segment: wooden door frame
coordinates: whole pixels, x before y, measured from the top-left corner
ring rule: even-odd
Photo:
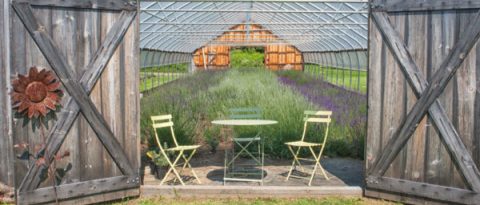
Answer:
[[[382,37],[383,41],[391,52],[403,73],[409,85],[418,99],[409,113],[401,120],[400,127],[392,134],[385,147],[380,151],[378,159],[373,162],[373,166],[366,170],[366,195],[384,198],[396,199],[397,194],[411,196],[416,196],[433,200],[460,203],[474,204],[480,202],[480,173],[473,159],[438,99],[443,92],[448,83],[453,77],[480,37],[480,10],[476,12],[475,16],[469,23],[468,28],[433,75],[432,79],[428,82],[419,68],[404,42],[389,20],[388,12],[434,11],[468,9],[480,9],[480,1],[454,0],[430,0],[426,1],[406,0],[372,0],[370,7],[370,20],[377,28]],[[414,133],[418,124],[428,113],[431,117],[432,122],[438,133],[441,141],[449,153],[468,189],[464,189],[388,177],[383,176],[392,162]]]
[[[82,1],[70,0],[66,1],[50,0],[13,0],[12,5],[13,9],[40,50],[70,95],[66,100],[61,114],[48,134],[45,154],[46,164],[50,164],[61,147],[69,130],[81,112],[96,134],[98,138],[110,155],[123,175],[114,177],[93,180],[61,185],[54,187],[37,188],[41,185],[40,171],[45,168],[45,164],[37,166],[35,160],[31,164],[27,173],[17,190],[17,204],[45,203],[57,200],[63,200],[76,199],[92,195],[122,191],[118,196],[111,196],[111,199],[124,196],[128,191],[135,190],[131,195],[138,195],[140,183],[139,170],[131,164],[125,152],[105,120],[96,108],[89,95],[96,83],[107,66],[110,59],[123,40],[125,34],[137,15],[137,5],[124,0],[96,0]],[[109,31],[99,49],[86,67],[86,72],[79,79],[70,67],[64,55],[60,52],[59,47],[37,19],[32,10],[32,6],[74,9],[100,10],[120,12],[119,18]]]

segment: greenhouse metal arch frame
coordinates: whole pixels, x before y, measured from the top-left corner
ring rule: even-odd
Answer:
[[[320,1],[301,1],[141,1],[141,47],[158,50],[184,52],[192,52],[202,46],[208,44],[209,40],[219,36],[224,32],[228,31],[230,27],[240,24],[258,24],[271,31],[287,43],[295,46],[303,52],[333,51],[361,48],[365,49],[367,45],[368,1],[364,0],[358,0],[340,1],[336,0]],[[196,32],[200,33],[207,31],[209,33],[202,34],[203,38],[197,38],[189,44],[185,40],[191,36],[177,37],[184,33]],[[306,39],[287,37],[293,34],[304,35],[308,34],[315,37]],[[324,38],[323,35],[339,35],[334,38]]]
[[[181,55],[191,53],[203,46],[216,45],[249,46],[248,41],[236,43],[218,41],[214,40],[227,32],[231,32],[231,28],[237,25],[243,25],[247,26],[246,33],[258,31],[254,29],[247,29],[251,25],[259,25],[279,38],[279,41],[266,42],[262,45],[290,45],[298,49],[302,54],[304,64],[313,64],[311,69],[319,70],[325,67],[341,68],[352,74],[366,71],[367,65],[368,7],[368,0],[264,0],[256,1],[246,0],[234,1],[230,0],[224,1],[211,0],[203,1],[198,0],[186,1],[156,0],[158,1],[141,1],[140,27],[140,39],[142,51],[146,50]],[[352,85],[349,89],[360,92],[361,87],[359,78],[356,85]],[[164,65],[168,63],[156,57],[155,64]],[[334,84],[339,82],[338,76],[335,76]],[[191,65],[189,70],[194,71],[196,67]],[[345,87],[344,79],[343,84],[338,86]]]

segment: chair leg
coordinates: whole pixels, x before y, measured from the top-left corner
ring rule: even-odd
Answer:
[[[327,180],[329,180],[329,178],[326,173],[324,169],[323,168],[319,162],[318,165],[320,169],[322,172],[322,173]]]
[[[160,183],[160,185],[164,185],[163,184],[168,177],[168,176],[172,170],[171,166],[168,170]]]
[[[179,172],[178,170],[179,175],[182,176],[182,174],[183,174],[187,164],[185,163],[184,162],[184,164],[180,170]],[[184,161],[185,162],[186,160],[185,159],[185,155],[182,155],[182,157]],[[177,180],[177,179],[176,177],[174,180],[174,184]]]
[[[318,157],[315,153],[312,147],[309,147],[310,150],[315,160],[314,170],[313,171],[310,180],[309,185],[310,187],[313,180],[313,178],[316,173],[317,166],[319,167],[322,172],[323,176],[328,180],[329,180],[329,178],[320,163],[321,155],[321,153],[318,154]]]
[[[178,178],[182,185],[185,185],[179,174],[176,170],[175,167],[178,162],[183,155],[183,149],[172,164],[168,158],[167,159],[168,164],[169,162],[170,168],[164,177],[161,182],[160,185],[162,185],[168,177],[169,174],[173,171],[175,176]]]
[[[317,161],[318,166],[320,169],[322,173],[325,178],[325,179],[329,180],[329,178],[326,173],[324,169],[320,163],[321,157],[321,153],[319,153],[318,158],[318,163]]]
[[[258,158],[261,158],[261,171],[260,169],[261,173],[261,186],[263,186],[264,178],[264,152],[263,147],[264,141],[263,143],[263,139],[262,137],[260,141],[258,141]]]
[[[315,160],[315,162],[313,170],[311,174],[311,175],[308,186],[311,186],[311,184],[316,173],[317,165],[318,163],[319,165],[319,157],[318,159],[312,147],[309,147],[309,149],[311,152]]]
[[[187,166],[190,168],[192,173],[200,185],[201,183],[201,182],[194,170],[190,163],[189,163],[194,154],[195,154],[196,150],[197,149],[194,149],[187,159],[184,155],[183,157],[185,161],[185,163],[183,169]]]
[[[232,151],[231,153],[232,159],[229,163],[228,165],[227,163],[227,167],[229,167],[231,163],[231,171],[234,172],[236,171],[234,171],[235,169],[235,158],[236,160],[237,156],[235,156],[235,150],[236,144],[239,142],[236,142],[233,138],[232,141]]]
[[[187,161],[187,159],[184,154],[182,157],[184,161],[184,166],[183,164],[182,168],[179,173],[183,173],[183,170],[186,169],[187,165],[188,167]]]
[[[299,150],[300,152],[301,147],[298,147],[297,151],[295,153],[294,151],[292,147],[293,146],[288,145],[288,147],[294,158],[292,162],[292,164],[286,179],[287,182],[293,171],[295,166],[296,166],[295,163],[297,163],[302,170],[303,171],[304,171],[303,167],[300,162],[298,158]]]
[[[187,162],[186,164],[187,161],[185,156],[186,155],[182,156],[184,163],[182,167],[179,172],[180,176],[181,175],[185,172],[184,171],[187,167]]]
[[[240,143],[237,143],[241,149],[239,153],[237,154],[235,158],[239,157],[241,153],[245,152],[246,153],[253,159],[258,163],[260,163],[259,159],[251,154],[251,152],[249,152],[247,148],[252,144],[253,144],[254,141],[251,141],[244,146]]]
[[[221,134],[223,137],[224,143],[228,144],[232,143],[233,147],[235,146],[231,140],[234,137],[230,134],[232,134],[230,130],[231,128],[225,125],[224,124],[221,128]],[[224,152],[224,167],[223,165],[224,171],[223,185],[225,186],[226,184],[225,178],[227,177],[227,167],[229,155],[228,150],[230,149],[225,149]]]
[[[294,156],[294,159],[300,168],[302,172],[305,172],[305,170],[300,161],[298,156],[299,156],[300,151],[302,147],[298,147],[297,151]],[[295,168],[296,170],[296,165]]]
[[[235,142],[241,149],[233,158],[227,165],[228,166],[229,166],[234,163],[234,162],[240,155],[240,154],[244,152],[248,154],[253,159],[258,163],[260,164],[260,161],[255,157],[247,150],[248,146],[249,146],[255,141],[251,141],[244,146],[240,143],[239,142]]]
[[[321,153],[319,153],[317,163],[318,166],[322,172],[323,176],[328,180],[329,180],[329,178],[326,173],[320,162],[321,158]]]

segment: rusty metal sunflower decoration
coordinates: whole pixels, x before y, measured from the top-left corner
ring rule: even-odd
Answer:
[[[11,94],[12,103],[16,118],[23,119],[23,124],[24,126],[31,122],[33,131],[43,125],[48,128],[48,122],[51,120],[56,120],[56,113],[60,111],[62,107],[60,103],[63,96],[63,92],[60,88],[61,84],[59,80],[55,77],[54,73],[45,69],[34,66],[29,69],[28,75],[24,75],[18,74],[17,78],[12,81],[13,90]]]

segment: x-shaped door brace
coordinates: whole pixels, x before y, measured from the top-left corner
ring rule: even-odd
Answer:
[[[476,43],[480,36],[480,10],[470,22],[464,34],[459,40],[433,76],[430,85],[421,72],[398,33],[393,27],[389,20],[387,12],[372,12],[372,16],[375,23],[379,29],[385,42],[398,62],[408,82],[412,88],[418,100],[406,117],[402,120],[401,127],[394,132],[387,144],[380,154],[381,157],[377,160],[370,170],[368,174],[367,182],[375,183],[378,177],[383,176],[392,162],[416,130],[416,128],[428,111],[439,134],[440,138],[450,154],[469,188],[475,192],[480,193],[480,176],[479,171],[456,130],[438,99],[442,92],[461,65],[468,54]]]
[[[217,55],[215,55],[208,61],[207,65],[212,65],[213,61],[217,58]]]
[[[135,171],[122,147],[115,137],[104,118],[96,108],[89,96],[95,84],[99,79],[114,52],[122,40],[129,27],[136,15],[136,10],[123,10],[120,15],[117,21],[112,27],[105,38],[103,43],[90,61],[85,72],[79,81],[68,64],[66,58],[60,51],[58,47],[42,25],[38,22],[33,13],[31,5],[27,2],[14,2],[13,7],[33,39],[59,78],[70,95],[56,123],[50,131],[47,140],[45,158],[51,162],[65,140],[68,131],[71,127],[80,111],[92,128],[122,173],[132,178],[136,178],[138,173]],[[34,190],[41,184],[40,173],[41,167],[36,166],[34,161],[21,184],[19,190],[21,192]]]

